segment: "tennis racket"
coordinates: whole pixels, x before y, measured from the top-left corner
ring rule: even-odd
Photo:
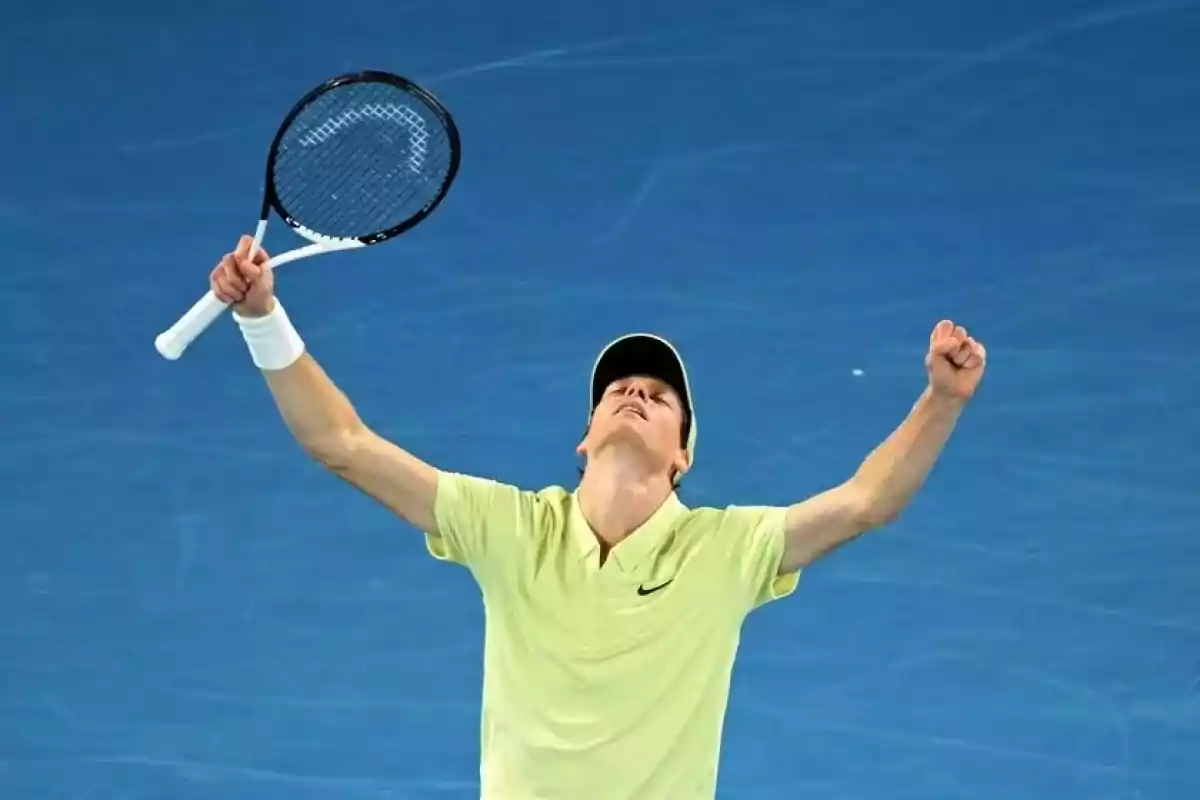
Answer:
[[[271,258],[271,268],[314,255],[365,247],[389,240],[419,224],[441,203],[457,174],[460,161],[460,136],[451,115],[431,93],[405,78],[377,70],[338,76],[312,89],[288,113],[272,142],[267,161],[264,195],[250,257],[260,248],[272,208],[287,225],[310,243]],[[163,357],[174,360],[228,308],[211,290],[155,341],[156,348]]]

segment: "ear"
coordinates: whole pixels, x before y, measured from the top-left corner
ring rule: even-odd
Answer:
[[[587,439],[590,433],[592,418],[589,416],[583,435],[576,448],[577,455],[584,456],[586,453],[586,445]]]
[[[680,478],[690,470],[691,464],[691,454],[686,450],[679,450],[674,461],[674,465]]]

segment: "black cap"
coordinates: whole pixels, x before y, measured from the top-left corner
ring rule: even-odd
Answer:
[[[611,342],[601,351],[594,364],[591,378],[589,416],[599,402],[606,388],[613,382],[632,375],[645,375],[659,379],[671,386],[679,396],[686,412],[685,429],[686,447],[690,460],[694,460],[696,433],[696,422],[687,372],[683,361],[675,347],[665,339],[654,334],[637,333],[625,335]]]

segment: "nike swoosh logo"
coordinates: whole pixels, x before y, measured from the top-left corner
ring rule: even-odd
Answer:
[[[671,579],[657,586],[647,589],[644,585],[639,585],[637,592],[639,596],[646,596],[654,593],[664,588],[674,581]]]

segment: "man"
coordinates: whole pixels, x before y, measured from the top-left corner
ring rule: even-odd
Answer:
[[[574,492],[555,486],[535,492],[435,468],[372,432],[308,353],[275,295],[265,252],[249,259],[249,236],[211,272],[212,288],[233,310],[249,348],[295,438],[317,461],[424,532],[432,556],[467,566],[481,589],[487,610],[481,743],[481,796],[487,800],[689,800],[714,797],[721,732],[741,624],[750,610],[794,591],[802,568],[833,548],[896,517],[925,479],[985,369],[985,349],[954,323],[940,322],[934,329],[926,362],[930,383],[905,421],[846,482],[789,507],[686,508],[674,492],[695,457],[697,425],[686,369],[671,344],[650,335],[623,337],[604,350],[593,367],[588,428],[576,450],[585,462],[582,478]]]

